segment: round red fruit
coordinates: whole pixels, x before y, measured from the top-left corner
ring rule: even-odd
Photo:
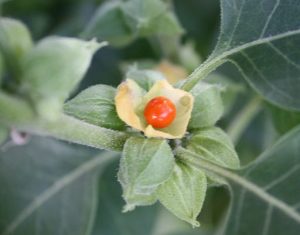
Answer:
[[[164,128],[170,125],[174,120],[176,116],[176,108],[172,101],[167,98],[162,96],[158,96],[150,100],[147,104],[144,110],[144,116],[148,124],[153,126],[155,128]]]

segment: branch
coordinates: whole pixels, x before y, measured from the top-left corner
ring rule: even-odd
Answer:
[[[51,136],[59,139],[97,148],[115,151],[122,151],[123,146],[127,138],[129,138],[132,134],[127,133],[104,128],[98,126],[92,125],[80,120],[67,115],[63,114],[55,121],[48,121],[37,118],[31,106],[24,101],[14,97],[12,97],[0,91],[0,121],[6,125],[11,126],[26,132],[46,136]]]

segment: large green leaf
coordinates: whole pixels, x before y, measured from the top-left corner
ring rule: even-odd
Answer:
[[[0,234],[21,235],[27,234],[48,235],[58,234],[71,235],[78,235],[89,234],[93,221],[97,198],[97,186],[99,170],[111,160],[109,159],[114,159],[112,154],[103,153],[99,155],[98,151],[94,151],[74,145],[70,146],[50,139],[40,138],[33,138],[29,144],[25,146],[11,148],[5,152],[0,152],[0,230]]]
[[[251,234],[278,235],[294,235],[299,234],[300,228],[300,186],[299,182],[300,172],[300,157],[299,153],[300,133],[300,128],[298,128],[284,137],[274,146],[268,150],[255,162],[238,174],[240,176],[230,175],[229,179],[233,191],[232,198],[232,206],[228,218],[228,223],[224,228],[225,234],[235,235],[242,234],[249,234],[251,228]]]
[[[268,108],[270,111],[273,123],[277,131],[281,134],[283,134],[287,132],[293,128],[294,127],[300,124],[300,112],[293,112],[281,109],[277,107],[272,105],[268,105]]]
[[[238,172],[232,172],[201,160],[199,156],[189,153],[185,150],[180,150],[182,159],[207,171],[212,172],[228,180],[232,194],[231,207],[222,229],[221,234],[228,235],[252,234],[275,235],[295,235],[299,234],[300,228],[300,186],[299,182],[300,172],[300,151],[299,147],[300,139],[300,126],[285,136],[276,144],[264,153],[253,163],[248,167]]]
[[[300,37],[300,5],[297,1],[291,0],[267,0],[263,1],[257,0],[221,0],[222,14],[221,30],[218,42],[214,51],[207,61],[203,64],[191,75],[184,88],[188,90],[200,79],[204,77],[218,66],[226,61],[232,62],[240,71],[243,76],[256,91],[273,104],[295,110],[300,110],[300,85],[299,81],[300,63],[300,53],[298,49]]]

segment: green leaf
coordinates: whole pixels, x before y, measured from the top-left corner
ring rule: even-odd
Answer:
[[[101,175],[98,192],[99,192],[97,212],[92,233],[92,235],[168,235],[199,235],[200,230],[191,228],[186,222],[181,221],[170,213],[158,203],[150,207],[140,207],[129,213],[122,213],[123,200],[121,196],[122,190],[119,183],[115,179],[116,171],[118,168],[118,162],[116,161],[113,163],[106,167]]]
[[[159,187],[158,194],[158,198],[161,203],[169,210],[179,218],[191,224],[195,227],[197,227],[201,224],[197,221],[197,217],[200,212],[205,198],[207,186],[206,176],[205,176],[204,172],[181,163],[177,162],[172,177],[162,185]]]
[[[270,110],[273,123],[277,131],[281,134],[283,134],[287,132],[293,128],[294,127],[300,124],[300,112],[295,112],[284,110],[272,105],[268,105],[268,109]]]
[[[236,153],[233,145],[228,135],[223,131],[219,128],[215,127],[210,128],[202,129],[194,133],[193,133],[191,137],[187,143],[187,148],[193,151],[203,158],[210,161],[223,167],[229,168],[236,169],[240,167],[239,159]]]
[[[25,25],[21,22],[17,20],[9,18],[5,18],[1,17],[0,20],[0,48],[6,55],[10,55],[15,59],[19,59],[23,57],[27,52],[31,50],[32,46],[32,41],[30,33]]]
[[[166,4],[165,4],[160,0],[129,0],[122,5],[122,10],[126,18],[124,19],[126,20],[128,24],[133,30],[134,31],[142,30],[148,27],[150,22],[154,19],[155,19],[161,15],[166,11]]]
[[[149,22],[149,24],[144,28],[146,29],[140,29],[142,30],[141,35],[150,36],[152,35],[150,34],[159,35],[173,35],[171,36],[178,35],[184,32],[183,31],[183,30],[174,14],[170,12],[165,12],[167,13],[162,14]]]
[[[17,20],[6,18],[0,17],[0,51],[2,51],[3,55],[8,67],[15,76],[20,76],[21,70],[21,60],[31,49],[33,44],[30,33],[25,25],[21,22]]]
[[[120,163],[120,167],[118,177],[123,189],[123,196],[127,204],[124,209],[125,211],[132,210],[138,205],[146,205],[153,204],[156,200],[156,195],[154,194],[158,186],[165,182],[171,176],[174,166],[174,162],[175,162],[172,151],[166,140],[158,139],[148,139],[140,137],[131,137],[125,143],[122,157]]]
[[[213,85],[205,83],[200,83],[191,90],[191,92],[195,99],[191,118],[189,124],[189,129],[194,129],[212,126],[218,121],[223,114],[224,109],[220,93],[220,87]]]
[[[158,204],[150,207],[140,207],[133,211],[129,213],[122,213],[123,201],[121,196],[122,192],[120,185],[116,180],[116,171],[118,168],[118,162],[116,161],[107,167],[106,167],[100,179],[98,192],[99,192],[97,211],[97,213],[93,230],[91,234],[96,235],[118,235],[116,234],[125,235],[136,235],[140,234],[145,235],[152,235],[154,227],[156,227],[156,222],[159,218],[158,217],[159,211]]]
[[[181,33],[182,29],[179,24],[175,16],[172,12],[168,10],[167,5],[163,1],[159,0],[130,0],[122,4],[122,10],[124,14],[127,24],[131,27],[132,31],[141,36],[150,36],[154,34],[171,35],[175,35]]]
[[[246,92],[246,88],[243,83],[238,83],[233,81],[228,77],[223,74],[217,73],[211,73],[205,80],[205,82],[212,84],[218,85],[220,87],[220,91],[222,102],[224,106],[224,114],[222,115],[230,114],[233,107],[236,102],[239,98],[238,95],[240,95]]]
[[[220,234],[229,235],[252,234],[277,235],[298,235],[300,227],[300,203],[299,198],[300,186],[299,182],[300,172],[300,157],[299,153],[300,131],[300,127],[297,127],[283,137],[273,146],[262,154],[257,160],[247,167],[237,172],[233,172],[210,163],[201,159],[201,157],[182,149],[179,150],[177,154],[181,156],[181,160],[207,172],[211,172],[227,180],[230,186],[232,195],[231,207],[228,211],[227,217],[221,227]]]
[[[103,127],[113,129],[125,129],[125,123],[120,120],[116,112],[114,101],[115,93],[116,92],[115,88],[105,85],[95,85],[83,91],[73,99],[69,101],[64,105],[64,109],[65,113],[78,118],[92,124]]]
[[[6,151],[0,153],[0,187],[5,190],[0,190],[0,202],[1,206],[0,215],[1,219],[0,226],[0,233],[4,235],[9,234],[13,235],[36,234],[51,235],[55,234],[74,235],[89,235],[95,214],[95,209],[98,196],[97,192],[98,178],[102,168],[114,158],[115,154],[101,153],[74,145],[70,146],[54,140],[34,137],[28,145],[20,147],[13,147]]]
[[[47,119],[52,120],[56,118],[62,109],[63,103],[64,101],[76,87],[83,77],[89,66],[94,52],[104,45],[93,41],[88,42],[73,38],[55,37],[50,37],[42,40],[26,57],[23,64],[24,74],[22,80],[22,85],[23,91],[27,93],[35,104],[40,115]]]
[[[245,0],[241,1],[229,0],[221,0],[222,16],[221,31],[217,45],[214,51],[207,61],[200,66],[190,77],[190,78],[183,88],[188,90],[196,84],[198,80],[203,78],[218,66],[226,61],[233,63],[240,71],[243,76],[256,91],[271,103],[281,107],[293,110],[300,110],[300,95],[299,90],[300,54],[298,49],[300,34],[300,7],[298,3],[292,0],[281,1],[279,0],[268,0],[264,1],[256,0]]]
[[[299,197],[300,187],[299,183],[300,171],[299,143],[300,141],[300,129],[298,128],[285,136],[275,145],[260,156],[258,160],[242,171],[236,176],[230,179],[233,192],[233,197],[231,209],[228,219],[228,223],[225,230],[225,234],[235,235],[245,233],[251,229],[251,233],[257,234],[261,233],[267,235],[269,234],[276,235],[284,234],[289,235],[295,235],[299,233],[300,225]]]
[[[82,33],[84,38],[89,38],[96,37],[101,40],[107,40],[111,45],[118,46],[122,46],[127,44],[131,42],[135,36],[130,27],[126,23],[123,14],[121,10],[121,2],[107,2],[102,5],[98,9],[92,19],[88,24],[84,32]]]
[[[123,2],[124,1],[107,2],[101,5],[92,18],[82,35],[85,38],[97,37],[101,40],[106,40],[115,46],[124,46],[130,43],[139,37],[158,35],[178,35],[183,31],[174,14],[170,11],[168,11],[166,4],[160,0],[131,0]]]
[[[134,67],[130,68],[126,75],[126,78],[134,80],[138,85],[146,91],[148,91],[151,89],[155,82],[156,82],[159,80],[165,79],[162,74],[156,71],[150,70],[140,70]]]

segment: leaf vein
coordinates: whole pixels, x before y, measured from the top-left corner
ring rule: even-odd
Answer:
[[[275,12],[280,4],[280,0],[277,0],[269,16],[268,17],[266,22],[262,30],[259,38],[263,38],[264,35],[266,31],[273,16]]]
[[[117,155],[114,153],[109,153],[106,157],[102,156],[95,157],[83,164],[78,167],[71,172],[59,179],[50,187],[37,196],[28,206],[23,209],[7,227],[3,230],[2,235],[8,235],[13,233],[17,228],[20,225],[31,215],[39,208],[45,203],[53,196],[55,195],[63,189],[68,185],[69,185],[77,179],[88,172],[89,172],[97,167],[102,164],[108,162],[114,158],[112,157]]]
[[[276,179],[268,184],[269,185],[267,185],[262,188],[267,191],[268,190],[269,190],[278,184],[287,179],[295,172],[300,169],[300,164],[296,165],[287,172]]]

